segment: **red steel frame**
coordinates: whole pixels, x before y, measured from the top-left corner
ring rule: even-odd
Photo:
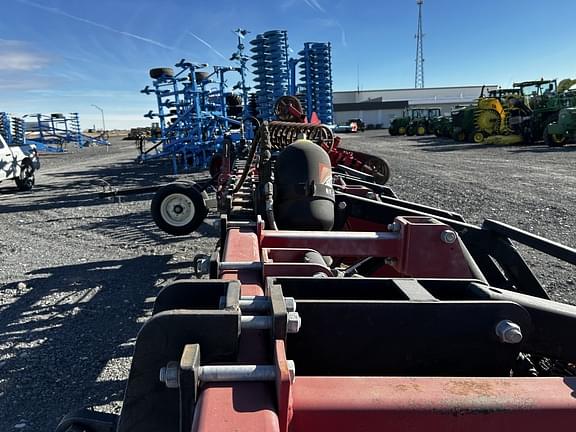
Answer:
[[[268,383],[223,383],[206,385],[199,394],[192,431],[293,432],[308,431],[384,431],[388,432],[423,431],[505,431],[540,432],[546,428],[555,431],[576,431],[576,378],[479,378],[427,377],[298,377],[291,383],[286,364],[286,353],[283,341],[276,341],[272,348],[267,332],[250,332],[240,337],[239,363],[276,364],[279,371],[279,378],[274,386]],[[300,253],[293,247],[314,249],[328,253],[345,243],[366,243],[366,253],[399,251],[403,248],[398,245],[410,221],[404,225],[400,233],[312,233],[277,231],[271,232],[256,228],[229,228],[222,257],[223,262],[264,262],[271,256],[289,258]],[[262,269],[224,270],[220,275],[223,279],[241,281],[241,296],[264,295]],[[382,246],[387,241],[394,245]]]

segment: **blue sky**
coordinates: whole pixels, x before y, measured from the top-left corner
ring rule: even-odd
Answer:
[[[100,115],[91,104],[104,108],[108,127],[130,127],[150,123],[141,115],[155,107],[154,97],[140,94],[139,90],[149,83],[148,68],[170,66],[182,58],[212,64],[230,64],[226,60],[235,49],[236,41],[231,30],[242,27],[252,31],[248,38],[270,29],[288,29],[289,43],[296,54],[306,41],[330,41],[333,45],[333,74],[335,90],[354,90],[359,80],[362,89],[413,87],[417,9],[415,0],[259,0],[255,1],[131,0],[2,0],[3,9],[0,20],[0,110],[19,115],[38,112],[79,112],[83,128],[100,125]],[[486,0],[473,2],[465,0],[424,0],[424,27],[425,83],[427,87],[478,84],[510,85],[514,81],[544,78],[576,78],[576,7],[573,0]]]

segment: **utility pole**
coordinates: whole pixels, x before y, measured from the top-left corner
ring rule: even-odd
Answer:
[[[424,0],[416,0],[418,7],[418,27],[416,37],[416,60],[415,83],[415,88],[424,88],[424,68],[423,45],[423,39],[424,35],[422,29],[422,7]]]

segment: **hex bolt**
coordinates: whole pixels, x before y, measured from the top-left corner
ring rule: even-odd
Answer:
[[[517,344],[521,342],[523,338],[521,327],[517,324],[509,320],[502,320],[496,325],[495,330],[496,334],[501,342],[511,344]]]
[[[393,257],[387,257],[385,258],[384,259],[384,264],[387,265],[392,266],[396,264],[397,263],[397,259]]]
[[[285,297],[284,300],[286,307],[287,312],[296,312],[296,301],[294,297]]]
[[[241,381],[274,381],[276,377],[276,370],[275,366],[267,365],[216,365],[212,366],[201,366],[198,375],[199,380],[203,382],[218,382]]]
[[[301,320],[300,315],[296,312],[288,312],[287,315],[287,333],[298,333],[300,329],[301,325]]]
[[[275,381],[277,377],[278,367],[274,365],[206,365],[198,368],[197,372],[199,381],[206,383],[215,382],[234,382]],[[165,383],[168,388],[179,388],[178,381],[167,380],[167,374],[171,374],[175,373],[178,377],[179,369],[178,362],[171,362],[165,367],[161,368],[160,373],[160,380]],[[294,383],[296,375],[295,362],[287,359],[286,363],[291,383]],[[173,369],[175,372],[168,372]]]
[[[264,312],[270,310],[271,302],[269,298],[264,296],[242,296],[239,301],[239,306],[243,313]],[[296,312],[296,300],[292,297],[284,297],[284,303],[285,303],[287,312]],[[225,298],[221,298],[221,303],[225,305]]]
[[[160,368],[160,381],[164,383],[167,388],[179,388],[179,366],[178,362],[169,362],[167,366]]]
[[[244,316],[244,314],[241,318],[241,326],[242,330],[267,330],[272,328],[273,324],[273,318],[270,316]],[[301,326],[301,319],[298,312],[287,312],[287,333],[297,333]]]
[[[388,231],[393,232],[399,232],[401,228],[400,224],[398,222],[394,222],[390,224],[389,223],[387,227]]]
[[[443,230],[441,234],[441,241],[447,244],[451,244],[455,242],[456,241],[458,237],[456,232],[452,230]]]
[[[296,375],[295,362],[292,360],[287,360],[287,364],[290,378],[290,382],[293,384],[295,381]]]
[[[341,210],[345,210],[347,207],[347,203],[343,201],[339,202],[337,207]]]
[[[266,330],[272,328],[272,317],[268,316],[241,316],[241,326],[242,330]]]
[[[219,271],[236,270],[251,270],[258,271],[262,269],[264,263],[257,261],[251,262],[219,262]],[[208,269],[209,267],[209,259],[208,261]]]

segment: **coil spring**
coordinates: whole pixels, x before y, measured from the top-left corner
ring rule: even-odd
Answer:
[[[307,110],[309,116],[313,110],[318,115],[323,124],[333,124],[332,76],[331,65],[331,47],[330,43],[305,43],[305,48],[298,54],[302,57],[300,67],[303,73],[302,82],[307,90],[310,94],[305,96],[310,105]]]
[[[268,125],[270,140],[273,149],[278,150],[286,147],[298,139],[300,135],[304,134],[307,139],[319,145],[322,145],[331,150],[334,142],[334,136],[332,132],[327,126],[305,123],[299,123],[272,121]]]
[[[287,32],[274,30],[263,33],[250,42],[254,47],[250,50],[255,54],[251,57],[254,61],[253,65],[256,85],[256,92],[258,108],[261,118],[265,119],[269,119],[273,118],[273,111],[275,100],[288,93],[289,76],[288,59],[288,49]]]

